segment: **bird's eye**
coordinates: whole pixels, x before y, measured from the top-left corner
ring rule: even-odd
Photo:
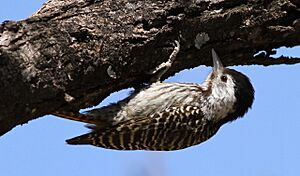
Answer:
[[[225,75],[221,76],[221,81],[226,82],[227,82],[227,76],[223,76]]]

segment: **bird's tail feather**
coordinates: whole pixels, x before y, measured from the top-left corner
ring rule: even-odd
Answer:
[[[87,133],[89,134],[86,134],[79,136],[66,140],[66,143],[72,145],[78,145],[91,144],[92,142],[92,137],[91,133]]]

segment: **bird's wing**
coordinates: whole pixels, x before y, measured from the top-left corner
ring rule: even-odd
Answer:
[[[119,104],[111,104],[111,105],[91,110],[87,111],[83,113],[68,111],[58,111],[51,114],[66,119],[87,123],[90,124],[88,127],[93,129],[94,128],[105,128],[113,125],[113,117],[115,117],[117,113],[121,110],[121,108]]]
[[[127,121],[134,118],[142,116],[149,116],[158,112],[163,112],[167,109],[171,107],[192,105],[193,106],[198,106],[199,104],[202,91],[201,87],[197,84],[183,83],[155,83],[144,89],[131,95],[126,104],[122,108],[120,115],[122,115],[124,120]]]
[[[92,128],[98,128],[102,129],[106,127],[110,127],[115,125],[121,123],[134,119],[142,117],[147,117],[158,112],[162,112],[170,108],[170,107],[190,105],[196,106],[197,102],[199,105],[199,97],[202,91],[200,86],[196,84],[178,83],[156,83],[145,88],[135,92],[128,97],[114,104],[84,112],[84,114],[77,112],[73,112],[61,111],[53,113],[53,115],[72,120],[93,124]]]
[[[154,114],[150,117],[139,117],[116,125],[103,131],[94,131],[90,133],[67,140],[67,143],[72,144],[89,144],[105,148],[121,150],[175,150],[187,147],[193,145],[199,141],[207,140],[203,136],[195,135],[202,132],[199,131],[199,125],[205,125],[206,122],[203,119],[203,115],[198,107],[186,106],[184,107],[173,107],[169,108],[165,111]]]
[[[58,116],[58,117],[67,119],[77,121],[91,124],[95,124],[97,122],[94,116],[85,114],[82,114],[78,112],[68,111],[57,111],[51,114],[57,116]]]

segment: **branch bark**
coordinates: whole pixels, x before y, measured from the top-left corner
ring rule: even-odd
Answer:
[[[0,27],[0,136],[16,126],[59,109],[70,110],[76,110],[94,105],[100,102],[112,92],[137,85],[148,80],[150,76],[145,73],[167,60],[173,48],[171,44],[177,39],[181,39],[181,50],[176,61],[165,77],[172,75],[181,70],[202,65],[211,65],[210,48],[215,48],[223,59],[224,65],[237,65],[256,64],[267,65],[300,63],[299,59],[280,58],[275,60],[269,56],[273,49],[283,46],[292,47],[300,44],[300,4],[295,0],[268,0],[256,1],[224,0],[168,0],[162,1],[152,0],[142,1],[132,0],[128,1],[116,0],[50,0],[37,12],[27,19],[15,22],[11,21],[4,22]],[[253,56],[259,51],[266,51],[266,56]]]

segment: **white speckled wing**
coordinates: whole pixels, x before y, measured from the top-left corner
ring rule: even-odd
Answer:
[[[122,107],[122,111],[120,111],[119,116],[129,118],[133,118],[136,116],[149,116],[157,112],[161,112],[170,107],[178,105],[185,106],[183,105],[198,106],[201,100],[200,100],[202,89],[198,84],[176,83],[156,83],[151,85],[146,89],[142,90],[137,93],[132,95],[129,101],[126,106]],[[198,99],[200,101],[194,101]]]

